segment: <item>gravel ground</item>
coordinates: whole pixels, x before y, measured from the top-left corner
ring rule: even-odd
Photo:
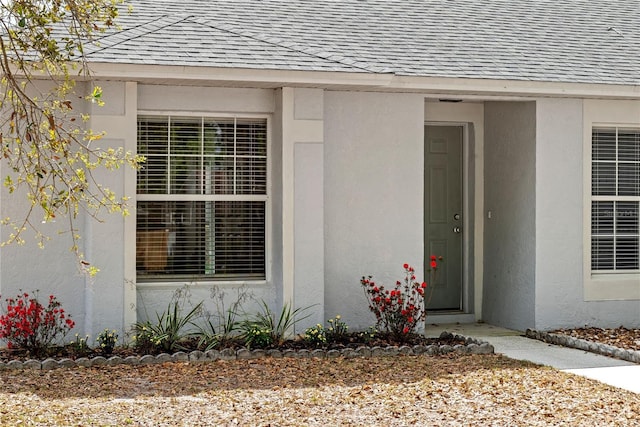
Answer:
[[[640,425],[640,395],[613,388],[594,381],[496,355],[451,355],[437,357],[415,356],[356,359],[275,359],[224,361],[200,364],[178,363],[134,367],[128,366],[62,369],[51,371],[0,371],[0,425],[69,426],[109,425],[158,426],[371,426],[437,425],[459,426],[576,425],[583,426]]]

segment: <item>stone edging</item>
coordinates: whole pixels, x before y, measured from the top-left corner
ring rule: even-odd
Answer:
[[[494,348],[491,344],[469,337],[443,332],[439,338],[454,338],[464,340],[465,344],[459,344],[454,346],[444,345],[428,345],[373,347],[362,346],[355,349],[349,348],[338,350],[326,350],[322,349],[310,350],[266,350],[230,349],[184,352],[177,352],[173,354],[162,353],[158,355],[130,356],[124,358],[117,356],[107,358],[100,356],[90,358],[79,358],[75,360],[67,358],[57,360],[51,358],[41,361],[32,359],[24,361],[13,360],[6,363],[0,361],[0,370],[21,370],[25,369],[40,370],[47,370],[63,368],[125,365],[147,365],[181,361],[199,363],[220,360],[246,360],[266,357],[279,358],[325,358],[329,359],[341,357],[349,358],[366,357],[388,357],[400,355],[434,355],[451,353],[470,354],[494,354]]]
[[[606,344],[599,343],[569,336],[561,334],[556,334],[542,331],[538,331],[531,329],[527,329],[525,333],[526,337],[539,340],[545,342],[586,351],[623,360],[640,364],[640,351],[624,349]]]

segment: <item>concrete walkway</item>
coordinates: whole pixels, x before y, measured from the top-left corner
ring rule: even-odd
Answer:
[[[446,331],[487,341],[493,345],[496,353],[500,353],[514,359],[525,360],[555,368],[560,370],[594,379],[610,385],[631,391],[640,394],[640,365],[595,354],[581,350],[563,347],[524,337],[522,332],[502,328],[482,323],[472,324],[427,324],[427,336],[439,336],[442,331]]]

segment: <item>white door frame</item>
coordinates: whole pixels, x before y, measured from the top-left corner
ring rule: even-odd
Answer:
[[[469,124],[465,122],[451,121],[425,121],[423,126],[456,126],[462,127],[462,193],[462,228],[463,232],[462,245],[462,277],[463,279],[461,297],[461,312],[446,312],[439,314],[429,314],[436,316],[445,316],[472,313],[473,303],[470,299],[470,267],[469,247],[470,243],[470,233],[469,233],[471,221],[470,215],[472,214],[469,207],[469,154]]]

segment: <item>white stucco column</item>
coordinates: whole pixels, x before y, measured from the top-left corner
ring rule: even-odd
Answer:
[[[103,224],[90,219],[86,223],[85,252],[88,260],[95,264],[101,271],[93,278],[86,277],[85,292],[85,332],[93,336],[97,335],[104,328],[120,329],[124,335],[136,320],[135,255],[135,200],[136,174],[134,169],[126,165],[113,172],[99,170],[95,174],[99,182],[114,191],[118,197],[128,196],[130,201],[129,211],[132,215],[125,217],[118,213],[105,215]],[[123,147],[128,151],[135,152],[136,146],[137,100],[137,84],[133,82],[93,82],[103,88],[105,103],[103,107],[93,106],[91,110],[90,128],[95,132],[106,131],[106,136],[96,144],[102,147]]]
[[[125,329],[131,327],[137,320],[137,306],[136,271],[136,219],[135,202],[132,203],[129,216],[125,218],[124,225],[125,244],[124,257],[123,296],[124,300],[123,321]],[[125,150],[135,153],[137,149],[137,126],[138,104],[138,86],[136,82],[126,82],[125,111],[124,126]],[[131,201],[135,200],[136,188],[136,171],[129,167],[125,167],[124,174],[124,193]]]
[[[300,331],[311,324],[324,323],[324,170],[323,102],[324,91],[319,89],[303,89],[283,88],[281,92],[282,96],[282,174],[283,291],[283,303],[290,303],[295,308],[313,306],[304,313],[311,315],[297,326]]]

